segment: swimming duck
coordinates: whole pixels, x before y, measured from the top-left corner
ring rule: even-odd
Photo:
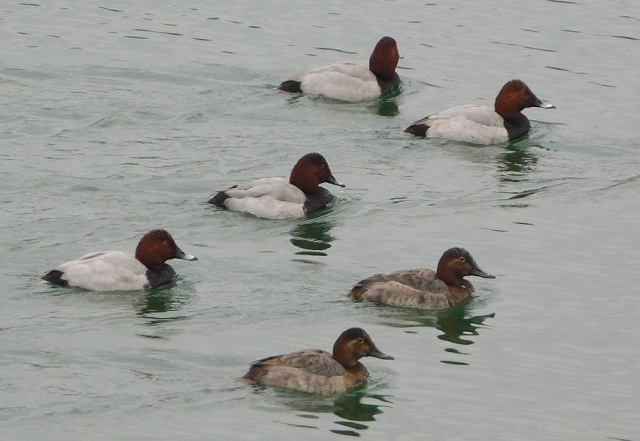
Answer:
[[[262,218],[276,219],[297,218],[322,209],[333,199],[329,191],[318,185],[325,182],[342,187],[346,186],[335,179],[324,157],[318,153],[309,153],[300,158],[291,171],[289,182],[282,178],[263,178],[243,186],[236,185],[215,195],[208,202],[217,206],[236,211],[246,212]]]
[[[252,363],[250,369],[242,378],[249,381],[258,382],[266,385],[286,388],[325,395],[343,392],[352,387],[364,381],[368,376],[368,372],[365,366],[359,362],[360,358],[367,356],[390,360],[394,357],[382,353],[363,329],[354,327],[346,330],[338,338],[333,347],[333,354],[317,349],[303,350],[286,354],[269,357]]]
[[[527,117],[520,112],[527,107],[539,107],[545,109],[555,109],[554,105],[540,100],[523,81],[514,79],[504,85],[496,98],[493,110],[485,106],[477,105],[465,105],[452,108],[417,121],[404,130],[406,132],[418,136],[429,138],[440,138],[481,145],[486,145],[502,143],[519,138],[527,133],[531,126]]]
[[[118,251],[94,252],[85,255],[76,260],[63,263],[43,276],[42,279],[55,285],[76,287],[92,291],[141,290],[155,288],[170,283],[176,274],[173,268],[164,262],[173,258],[195,261],[197,257],[185,254],[176,244],[171,235],[166,230],[152,230],[145,234],[139,242],[136,249],[135,256],[130,253]]]
[[[371,100],[390,92],[399,86],[401,80],[395,70],[400,58],[396,42],[393,38],[386,36],[378,41],[369,60],[369,68],[355,63],[335,63],[297,74],[280,84],[277,89],[289,92],[319,95],[338,100],[350,102],[357,102]]]
[[[429,269],[413,269],[384,274],[378,274],[362,280],[357,284],[353,288],[347,295],[353,299],[369,301],[384,305],[428,309],[439,309],[453,306],[469,299],[474,291],[472,284],[463,277],[471,275],[488,278],[496,277],[481,270],[469,252],[462,248],[452,248],[444,252],[439,261],[436,272]]]

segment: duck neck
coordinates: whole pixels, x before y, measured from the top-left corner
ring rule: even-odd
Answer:
[[[345,351],[338,350],[337,351],[335,347],[332,356],[332,358],[338,362],[346,368],[351,368],[360,364],[359,361],[352,356],[347,354]]]
[[[325,208],[327,204],[331,201],[333,197],[330,192],[326,189],[322,187],[318,187],[311,192],[305,192],[306,196],[307,196],[305,201],[304,206],[305,213],[311,213]]]
[[[309,183],[310,179],[295,170],[291,174],[288,182],[298,188],[306,194],[311,194],[318,189],[318,185],[314,183]]]
[[[523,115],[521,112],[522,109],[520,109],[511,102],[507,100],[502,99],[502,101],[499,96],[495,101],[494,108],[495,112],[502,116],[506,120],[516,120]]]
[[[454,269],[449,267],[448,262],[441,260],[438,265],[436,273],[437,278],[443,281],[449,286],[458,287],[462,287],[466,281],[457,274]]]
[[[368,371],[366,367],[362,363],[358,362],[357,364],[349,368],[347,368],[345,373],[343,376],[345,387],[348,389],[359,384],[369,376]]]
[[[438,278],[445,282],[448,286],[457,287],[463,287],[465,282],[465,280],[454,275],[450,274],[438,274]]]
[[[520,137],[529,131],[531,127],[530,122],[526,116],[520,113],[519,117],[510,119],[504,118],[504,126],[507,131],[509,139],[515,139]]]
[[[386,94],[392,91],[399,86],[400,82],[400,78],[397,73],[394,73],[391,77],[385,78],[379,75],[376,75],[378,84],[381,90],[382,95]]]
[[[175,270],[169,265],[165,263],[158,267],[152,270],[151,269],[147,270],[146,275],[149,282],[150,288],[155,288],[170,283],[172,279],[176,276]]]

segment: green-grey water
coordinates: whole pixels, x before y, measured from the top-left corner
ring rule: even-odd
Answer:
[[[415,2],[143,2],[4,2],[1,8],[0,119],[3,271],[0,322],[0,439],[5,440],[104,440],[325,439],[346,435],[371,439],[630,440],[639,438],[640,313],[637,293],[640,136],[636,122],[640,51],[640,11],[635,1]],[[360,325],[394,361],[363,359],[372,375],[367,385],[333,398],[250,387],[237,381],[254,359],[304,348],[330,349],[341,330]],[[144,231],[166,227],[183,250],[199,257],[197,262],[172,261],[180,278],[170,287],[145,293],[91,293],[48,287],[37,278],[59,263],[92,251],[115,249],[132,251]],[[478,295],[468,304],[438,312],[405,310],[352,302],[343,296],[358,280],[378,272],[434,266],[444,249],[463,245],[495,280],[473,279]],[[322,153],[345,188],[330,187],[337,200],[328,210],[301,220],[271,221],[221,211],[204,203],[209,195],[234,183],[266,176],[286,176],[299,156],[312,150]],[[402,133],[403,127],[430,113],[467,102],[491,105],[501,85],[512,77],[524,80],[540,98],[556,104],[557,110],[527,109],[534,128],[527,138],[507,146],[480,147],[412,138]],[[396,38],[401,54],[402,92],[374,103],[346,104],[279,93],[272,88],[294,72],[335,61],[366,62],[375,43],[383,34]]]

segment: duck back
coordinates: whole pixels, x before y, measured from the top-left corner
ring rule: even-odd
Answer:
[[[493,110],[485,106],[475,105],[465,105],[449,109],[418,121],[407,128],[405,132],[424,137],[445,139],[482,145],[492,144],[496,142],[505,142],[510,139],[503,118]]]
[[[428,269],[422,268],[383,274],[378,274],[362,280],[348,293],[349,297],[359,300],[364,300],[385,305],[426,309],[437,309],[446,308],[469,298],[473,291],[471,284],[467,282],[467,286],[458,288],[449,286],[437,277],[435,272]]]
[[[375,99],[381,94],[377,78],[370,70],[363,66],[353,63],[337,63],[328,65],[296,75],[288,81],[295,81],[300,83],[299,87],[303,93],[314,95],[321,95],[326,97],[343,101],[354,102]]]
[[[63,273],[61,278],[65,280],[69,286],[73,286],[93,291],[109,291],[120,290],[143,289],[148,287],[147,268],[130,253],[119,251],[110,251],[108,252],[97,252],[86,254],[78,259],[61,264],[56,270]]]
[[[455,117],[460,117],[476,123],[487,126],[503,127],[504,123],[504,119],[492,109],[488,107],[480,105],[469,104],[455,107],[429,116],[424,120],[433,121],[439,119],[445,119]]]
[[[249,213],[261,217],[273,219],[282,219],[294,217],[300,217],[304,215],[304,205],[307,201],[307,196],[297,187],[291,184],[282,178],[263,178],[242,186],[236,186],[219,193],[208,202],[226,207],[231,210]]]
[[[361,381],[367,376],[366,368],[360,362],[353,368],[348,369],[359,373],[349,372],[327,352],[319,349],[309,349],[266,358],[253,363],[249,371],[243,378],[247,380],[259,382],[266,385],[294,389],[307,392],[326,394],[332,394],[344,391]],[[360,371],[364,368],[364,373]]]

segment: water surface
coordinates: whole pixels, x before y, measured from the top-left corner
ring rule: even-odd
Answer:
[[[635,1],[531,2],[414,2],[346,3],[181,2],[77,3],[60,0],[43,3],[9,2],[2,5],[0,91],[4,110],[0,116],[3,253],[0,363],[3,370],[0,434],[3,440],[278,439],[359,436],[371,439],[637,439],[640,358],[637,295],[640,138],[634,116],[637,105],[640,15]],[[394,361],[363,360],[372,374],[367,386],[329,398],[247,386],[237,381],[254,359],[308,347],[330,349],[338,334],[350,326],[362,326]],[[182,277],[169,287],[147,293],[85,293],[39,285],[36,278],[57,264],[93,250],[132,250],[143,233],[158,226],[169,230],[183,250],[201,260],[171,264]],[[468,304],[440,312],[404,310],[352,302],[343,296],[361,278],[378,272],[435,265],[443,250],[463,245],[496,280],[473,280],[478,295]],[[323,154],[346,189],[330,188],[337,200],[330,209],[302,220],[268,221],[221,211],[203,203],[211,193],[241,180],[286,175],[299,157],[312,150]],[[501,85],[511,78],[524,79],[540,98],[555,103],[557,110],[528,109],[534,127],[529,137],[509,145],[482,147],[417,139],[402,134],[403,127],[430,113],[467,102],[491,105]],[[393,35],[400,47],[403,92],[374,103],[346,104],[279,93],[272,88],[292,73],[333,61],[365,61],[381,35]]]

